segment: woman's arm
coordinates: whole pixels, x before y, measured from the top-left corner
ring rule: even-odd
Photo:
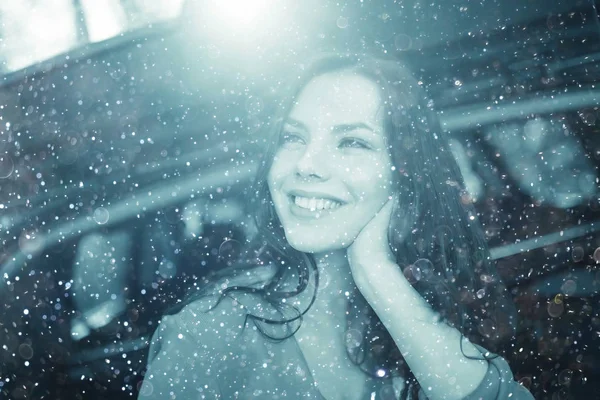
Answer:
[[[443,399],[447,400],[464,399],[505,399],[512,392],[512,399],[534,399],[527,390],[514,381],[508,364],[500,357],[490,362],[483,360],[484,349],[471,343],[456,329],[439,320],[438,315],[405,278],[396,264],[386,258],[378,260],[371,259],[368,265],[354,269],[364,275],[357,280],[361,282],[360,291],[386,327],[421,386],[426,396],[432,400]],[[464,355],[480,359],[469,359]]]
[[[471,394],[485,399],[505,400],[498,394],[491,394],[485,390],[494,378],[490,373],[495,368],[492,361],[483,360],[483,354],[475,345],[463,338],[460,332],[439,319],[438,315],[408,281],[396,263],[388,242],[388,231],[394,202],[391,198],[362,230],[347,251],[348,260],[355,284],[389,332],[427,397],[433,400],[443,400],[472,399]],[[500,378],[497,388],[509,386],[509,391],[515,392],[511,398],[522,400],[534,399],[526,390],[520,390],[512,378],[506,384],[506,374],[499,374]]]

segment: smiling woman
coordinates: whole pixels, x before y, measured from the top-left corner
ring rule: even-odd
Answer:
[[[287,241],[294,249],[308,253],[317,253],[331,249],[342,249],[349,245],[368,222],[392,196],[392,166],[383,127],[384,122],[380,95],[377,87],[371,80],[351,72],[325,74],[315,78],[302,90],[286,122],[268,177],[268,182],[275,209],[285,231]],[[324,210],[327,201],[328,211]]]
[[[528,391],[514,381],[509,365],[502,357],[488,352],[514,333],[515,309],[489,258],[485,242],[471,205],[462,203],[463,185],[459,170],[422,90],[407,67],[396,61],[357,57],[329,57],[314,64],[298,83],[272,132],[265,158],[259,169],[254,188],[258,234],[238,264],[223,271],[164,318],[152,341],[141,398],[249,398],[275,398],[282,397],[328,399],[532,399]]]

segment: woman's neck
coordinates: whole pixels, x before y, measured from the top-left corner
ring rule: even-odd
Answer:
[[[347,311],[348,303],[351,299],[358,307],[362,304],[362,296],[358,290],[354,282],[349,264],[344,251],[321,254],[313,254],[320,276],[315,302],[307,314],[305,322],[305,330],[316,329],[332,329],[344,331],[347,326]]]
[[[340,295],[345,295],[346,292],[353,293],[356,289],[348,261],[346,255],[345,249],[332,252],[313,254],[321,278],[319,284],[318,295],[318,299],[326,302],[333,298],[339,298]]]

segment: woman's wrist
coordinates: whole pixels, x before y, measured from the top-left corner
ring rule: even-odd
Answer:
[[[361,293],[377,313],[389,314],[404,320],[411,319],[434,322],[436,313],[410,283],[405,277],[399,266],[386,255],[380,255],[369,260],[367,265],[358,265],[353,268],[353,274],[355,278],[355,282]]]

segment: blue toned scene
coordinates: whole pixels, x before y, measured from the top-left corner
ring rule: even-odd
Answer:
[[[0,399],[31,400],[309,400],[600,400],[600,86],[600,1],[585,0],[0,0]]]

